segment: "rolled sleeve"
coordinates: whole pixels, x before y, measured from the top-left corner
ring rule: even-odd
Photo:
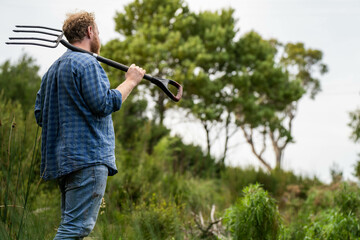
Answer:
[[[122,95],[120,91],[115,89],[113,89],[109,91],[112,91],[115,96],[113,98],[114,102],[113,105],[114,103],[114,108],[113,110],[114,112],[120,110],[122,103]]]

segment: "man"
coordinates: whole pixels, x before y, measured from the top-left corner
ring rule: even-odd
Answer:
[[[103,69],[94,57],[88,54],[67,50],[49,69],[43,77],[40,89],[37,95],[35,109],[36,122],[42,127],[42,148],[41,177],[46,180],[53,179],[58,179],[61,195],[61,221],[55,239],[81,239],[89,234],[94,227],[106,185],[107,177],[117,173],[114,151],[114,131],[111,113],[117,111],[135,86],[138,86],[146,71],[132,64],[125,76],[126,80],[115,89],[110,89],[109,81]],[[78,47],[99,54],[100,50],[99,32],[95,21],[94,14],[85,12],[78,12],[68,15],[63,26],[63,32],[69,42]]]

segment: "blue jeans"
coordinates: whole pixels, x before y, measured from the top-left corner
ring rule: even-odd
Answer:
[[[95,166],[91,166],[69,174],[59,179],[59,185],[61,193],[61,222],[54,240],[65,239],[81,239],[84,237],[88,236],[93,229],[95,225],[102,199],[104,195],[105,191],[108,174],[108,168],[104,165],[97,165]]]

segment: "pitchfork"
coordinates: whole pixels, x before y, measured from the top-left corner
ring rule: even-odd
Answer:
[[[21,41],[12,41],[6,42],[6,44],[23,45],[34,45],[44,47],[52,48],[56,48],[60,43],[70,50],[89,54],[96,58],[99,61],[113,67],[126,72],[128,71],[129,67],[109,59],[100,56],[96,54],[74,46],[65,40],[63,38],[63,32],[57,29],[40,26],[17,25],[14,27],[19,28],[12,31],[19,33],[32,33],[43,34],[51,36],[56,37],[55,39],[49,39],[34,37],[10,37],[9,40],[23,40]],[[176,102],[181,99],[183,90],[182,86],[178,83],[172,80],[153,77],[149,75],[145,74],[143,78],[158,86],[161,90],[162,89],[169,98]],[[168,86],[169,84],[173,86],[178,90],[176,96],[169,90]],[[50,44],[39,43],[41,42],[47,42]],[[39,31],[43,29],[47,31]]]

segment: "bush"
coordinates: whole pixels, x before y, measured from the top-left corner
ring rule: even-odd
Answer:
[[[278,239],[282,225],[280,215],[275,200],[268,196],[267,192],[261,188],[259,184],[251,185],[243,190],[244,196],[238,200],[235,206],[232,207],[227,210],[224,218],[226,226],[231,233],[234,239],[251,239],[255,240],[274,239]]]
[[[358,186],[354,184],[350,184],[345,182],[340,185],[340,189],[336,192],[334,199],[335,204],[339,207],[340,211],[347,215],[354,215],[359,217],[360,215],[360,192]]]
[[[133,233],[127,237],[134,239],[142,239],[146,240],[165,239],[182,239],[182,235],[181,222],[179,216],[180,216],[181,208],[172,202],[162,199],[158,199],[154,193],[152,198],[149,202],[145,202],[135,207],[135,211],[132,213]]]
[[[359,219],[352,214],[346,214],[341,212],[339,208],[335,208],[330,210],[324,211],[317,215],[313,221],[305,227],[306,232],[305,239],[333,240],[354,239],[359,239],[360,233]]]
[[[308,192],[308,197],[303,204],[302,203],[298,214],[293,214],[286,234],[290,235],[285,239],[358,239],[360,226],[358,225],[360,213],[360,192],[357,185],[344,182],[342,183],[338,183],[327,186],[314,187]]]

